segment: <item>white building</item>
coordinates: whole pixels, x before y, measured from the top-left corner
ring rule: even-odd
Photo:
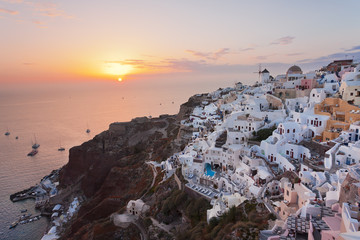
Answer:
[[[144,203],[141,199],[136,199],[138,200],[130,200],[127,205],[127,213],[131,215],[140,216],[140,215],[145,213],[149,208],[149,206]]]
[[[264,70],[260,72],[260,81],[262,84],[270,82],[270,74],[268,70],[266,69],[264,69]]]
[[[326,75],[325,76],[323,80],[324,84],[324,86],[323,87],[326,92],[332,94],[336,93],[339,89],[340,84],[339,82],[339,78],[335,75],[337,74],[328,74]]]
[[[295,122],[284,122],[279,124],[276,130],[274,130],[273,135],[279,139],[282,138],[286,138],[286,140],[294,143],[298,143],[302,141],[303,140],[303,136],[301,135],[302,131],[301,125]]]
[[[351,72],[346,74],[345,74],[343,78],[345,78],[342,82],[341,86],[339,91],[341,95],[343,100],[348,101],[352,101],[356,105],[360,105],[360,73],[358,72]]]
[[[320,103],[327,97],[326,90],[324,88],[313,88],[310,93],[309,105],[310,103],[313,107],[315,103]]]
[[[359,164],[360,162],[360,143],[359,141],[355,143],[349,143],[346,145],[341,145],[336,153],[335,158],[335,164],[338,165],[348,165]]]
[[[230,129],[233,131],[238,131],[247,133],[251,133],[254,131],[258,131],[264,124],[264,119],[255,117],[250,115],[251,116],[248,116],[243,113],[240,114],[233,114],[226,119],[225,123],[228,129]]]

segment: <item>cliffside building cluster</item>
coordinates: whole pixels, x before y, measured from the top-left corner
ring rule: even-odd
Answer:
[[[360,238],[359,224],[360,194],[360,107],[360,66],[351,60],[339,60],[313,72],[304,73],[299,66],[291,66],[285,74],[272,77],[267,69],[259,71],[260,81],[253,86],[247,86],[237,83],[234,87],[222,89],[201,96],[204,100],[193,111],[189,118],[182,121],[182,127],[193,130],[192,140],[181,152],[164,163],[165,168],[172,172],[175,166],[181,166],[182,174],[188,182],[185,187],[201,196],[210,200],[213,207],[207,213],[208,221],[214,217],[219,217],[233,206],[237,206],[246,200],[253,199],[263,203],[277,219],[273,229],[260,232],[261,239],[353,239]]]

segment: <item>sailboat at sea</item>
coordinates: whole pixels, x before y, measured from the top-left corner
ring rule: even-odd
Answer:
[[[40,147],[40,144],[38,144],[36,138],[35,133],[34,136],[35,141],[33,145],[32,146],[33,149],[36,149]]]
[[[89,135],[90,131],[90,130],[88,126],[88,124],[87,122],[87,126],[86,133],[88,133]]]
[[[61,140],[59,140],[59,144],[60,142],[59,146],[58,151],[64,151],[65,149],[66,148],[62,147],[61,142]]]

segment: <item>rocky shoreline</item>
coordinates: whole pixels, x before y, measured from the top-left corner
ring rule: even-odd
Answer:
[[[173,188],[177,188],[178,184],[171,178],[160,184],[163,173],[159,174],[157,178],[153,180],[153,172],[147,163],[152,161],[160,163],[176,153],[182,150],[192,136],[193,129],[180,125],[181,121],[188,118],[195,107],[199,105],[204,101],[211,101],[207,94],[197,94],[190,98],[188,102],[182,104],[178,115],[162,115],[157,118],[151,118],[143,117],[134,119],[129,122],[114,123],[110,124],[109,129],[99,134],[89,141],[70,149],[69,162],[61,168],[44,177],[39,184],[44,191],[40,200],[39,186],[32,187],[11,195],[12,200],[27,196],[32,196],[35,191],[35,198],[40,205],[38,206],[44,214],[49,216],[52,222],[52,226],[46,236],[64,239],[96,239],[96,236],[110,238],[120,234],[125,239],[129,239],[135,229],[131,226],[125,229],[117,228],[110,220],[110,216],[114,213],[123,212],[128,202],[133,199],[138,199],[143,196],[152,207],[149,214],[154,214],[159,210],[157,204],[161,199],[161,194],[168,195]],[[69,214],[72,208],[76,199],[76,210]],[[54,207],[61,205],[61,211],[54,211]],[[160,214],[158,220],[163,221],[164,216]],[[151,230],[156,236],[161,230],[156,231]],[[162,171],[159,167],[158,174]],[[159,187],[164,189],[159,191]]]

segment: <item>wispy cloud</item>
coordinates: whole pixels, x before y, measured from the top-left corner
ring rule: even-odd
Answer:
[[[61,9],[60,8],[58,4],[45,1],[41,1],[27,0],[26,1],[22,0],[0,0],[0,1],[5,2],[27,6],[29,6],[33,12],[37,15],[49,17],[59,17],[68,18],[72,18],[74,17],[68,14],[65,11]],[[12,14],[16,14],[19,12],[5,9],[0,9],[0,11]]]
[[[22,64],[26,66],[36,65],[34,64],[36,63],[31,62],[23,62]]]
[[[290,36],[286,36],[281,38],[280,38],[270,43],[270,45],[288,45],[292,43],[295,38],[295,37]]]
[[[2,2],[15,3],[21,3],[25,1],[21,0],[1,0]]]
[[[268,56],[257,56],[256,59],[260,60],[264,60],[268,59]]]
[[[0,8],[0,12],[7,13],[8,14],[15,15],[19,13],[18,11],[6,9]]]
[[[43,28],[47,28],[46,23],[42,21],[37,20],[33,20],[32,23],[34,23],[34,24],[38,26],[36,27]]]
[[[192,50],[186,50],[186,52],[187,52],[193,55],[193,56],[205,59],[212,60],[217,60],[221,58],[223,56],[230,53],[230,49],[228,48],[223,48],[213,52],[203,52]]]
[[[351,48],[346,50],[347,52],[360,50],[360,45],[356,46],[355,46]]]
[[[288,53],[290,54],[286,54],[286,56],[298,56],[304,54],[302,53]]]
[[[249,47],[250,48],[245,48],[238,50],[241,52],[243,52],[255,50],[255,48]]]
[[[112,64],[129,65],[133,67],[133,68],[142,69],[146,69],[146,68],[154,70],[158,70],[163,71],[163,70],[172,71],[194,71],[195,69],[199,69],[204,66],[209,65],[205,60],[196,60],[196,61],[183,58],[178,59],[174,58],[170,58],[168,59],[164,59],[157,61],[146,60],[138,59],[130,59],[115,61],[106,61],[103,63],[108,64]]]
[[[103,63],[108,64],[113,64],[128,65],[132,66],[134,68],[141,69],[148,68],[157,69],[161,68],[165,68],[166,66],[162,61],[158,62],[146,60],[138,59],[127,59],[123,60],[107,61],[106,61]]]
[[[63,10],[59,9],[58,5],[54,3],[35,2],[25,2],[28,4],[34,7],[34,9],[39,15],[49,17],[56,17],[71,18],[73,17],[69,15],[64,12]]]
[[[296,62],[300,63],[328,63],[334,60],[345,59],[360,59],[360,52],[356,52],[350,53],[346,51],[344,52],[340,52],[328,55],[323,56],[316,58],[312,58],[303,59]]]

